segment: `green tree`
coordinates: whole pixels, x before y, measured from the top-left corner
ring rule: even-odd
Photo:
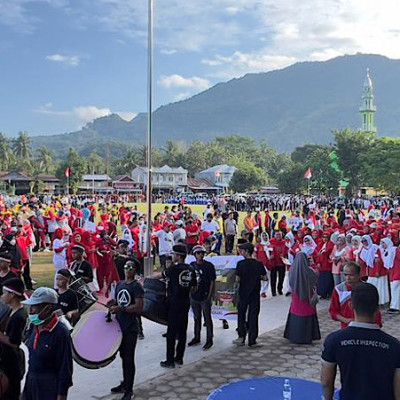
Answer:
[[[167,140],[165,147],[162,149],[163,155],[163,164],[166,164],[172,167],[177,167],[181,166],[185,161],[185,155],[186,147],[183,142],[175,142],[171,140]]]
[[[0,156],[1,168],[4,172],[5,171],[9,170],[10,165],[12,161],[13,156],[11,151],[10,149],[9,142],[5,134],[1,133],[0,134]]]
[[[321,145],[317,144],[304,144],[306,145],[299,146],[295,148],[291,154],[291,158],[294,163],[305,163],[307,160],[315,151],[320,150],[328,150],[330,153],[333,149],[334,148],[331,146]]]
[[[15,156],[19,157],[19,158],[27,160],[31,158],[32,156],[32,140],[27,132],[19,132],[18,136],[13,142],[13,149]]]
[[[345,130],[334,131],[335,143],[335,148],[338,158],[339,167],[343,172],[345,178],[349,179],[349,185],[347,189],[349,193],[351,193],[359,189],[365,183],[364,166],[362,160],[365,160],[365,154],[370,150],[375,138],[373,133],[367,133],[360,131],[355,131],[348,129],[343,129]]]
[[[185,156],[185,161],[183,165],[188,171],[189,175],[192,176],[196,173],[206,169],[210,167],[210,152],[208,144],[197,140],[191,143],[187,149]]]
[[[305,170],[303,164],[297,163],[292,163],[288,168],[278,173],[277,182],[278,186],[282,193],[293,194],[299,193],[306,192],[307,188],[307,182],[304,176]]]
[[[75,191],[82,180],[82,176],[86,173],[87,169],[87,163],[85,158],[81,157],[75,149],[70,148],[68,153],[68,157],[66,161],[60,164],[58,169],[56,175],[65,186],[67,180],[65,175],[65,171],[69,168],[70,170],[69,183],[71,188]]]
[[[39,173],[53,173],[55,165],[54,165],[52,153],[50,149],[44,146],[42,146],[38,148],[37,147],[36,152],[37,156],[35,161],[38,163],[39,167]]]
[[[238,168],[233,175],[230,184],[230,189],[236,192],[242,192],[253,189],[259,188],[265,184],[267,180],[265,172],[250,162],[243,162],[236,168]]]
[[[96,152],[92,151],[90,155],[87,158],[87,162],[86,164],[87,168],[86,172],[89,174],[93,174],[93,173],[97,174],[101,174],[105,172],[105,164],[103,158],[99,156]]]

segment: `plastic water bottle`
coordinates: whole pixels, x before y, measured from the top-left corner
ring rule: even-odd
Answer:
[[[290,383],[289,379],[285,379],[283,390],[283,400],[291,400],[292,396],[291,386]]]

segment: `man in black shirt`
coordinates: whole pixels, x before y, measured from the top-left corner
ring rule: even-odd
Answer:
[[[60,269],[57,273],[56,278],[58,298],[58,304],[63,313],[68,320],[74,322],[77,318],[79,313],[78,298],[76,293],[68,287],[72,276],[70,271],[67,269]]]
[[[200,337],[202,318],[202,313],[204,317],[207,333],[207,339],[203,349],[207,350],[213,346],[213,323],[211,314],[212,298],[214,291],[216,276],[215,268],[213,264],[204,260],[206,251],[204,247],[200,246],[195,246],[193,249],[193,254],[197,260],[191,263],[196,275],[197,285],[197,290],[192,292],[190,301],[194,316],[194,337],[188,344],[189,347],[200,343]]]
[[[400,400],[400,342],[393,337],[381,331],[379,326],[375,324],[376,315],[379,310],[379,297],[377,289],[373,285],[366,283],[360,283],[353,289],[351,301],[355,316],[355,321],[351,322],[347,328],[330,334],[325,340],[322,355],[322,364],[321,379],[324,400],[333,400],[334,386],[338,365],[340,370],[341,383],[340,400],[346,400],[360,399],[365,400]]]
[[[85,250],[83,246],[77,245],[73,246],[71,251],[72,259],[73,260],[69,266],[69,269],[74,277],[77,279],[81,278],[86,282],[84,283],[89,283],[93,281],[93,272],[92,265],[82,258]]]
[[[21,392],[21,382],[24,372],[24,357],[23,352],[20,347],[27,319],[27,313],[20,302],[24,297],[24,283],[18,278],[12,278],[4,282],[2,290],[1,301],[8,306],[11,310],[8,321],[6,325],[5,332],[0,332],[0,364],[3,371],[9,380],[9,388],[2,398],[4,400],[19,400]]]
[[[10,270],[10,266],[13,258],[11,254],[6,252],[2,252],[1,254],[0,252],[0,289],[4,282],[12,278],[16,278],[17,276],[15,273]]]
[[[163,272],[162,276],[168,279],[168,315],[167,344],[167,357],[166,361],[161,361],[160,366],[167,368],[174,368],[176,363],[182,366],[184,353],[186,345],[186,339],[188,320],[188,316],[190,305],[190,292],[196,285],[196,277],[192,267],[184,263],[187,253],[186,245],[181,244],[173,245],[173,251],[172,255],[173,263],[170,267]],[[176,347],[176,339],[179,341]]]
[[[120,281],[125,279],[124,267],[127,261],[132,259],[133,258],[128,255],[129,246],[129,242],[125,240],[120,240],[118,243],[117,253],[115,257],[114,258],[115,263],[119,277]]]
[[[121,384],[111,389],[111,393],[125,393],[121,400],[130,400],[133,394],[133,388],[135,372],[135,352],[138,334],[139,330],[138,315],[143,309],[143,300],[144,292],[142,287],[136,279],[140,274],[140,270],[141,266],[139,261],[135,259],[127,262],[124,267],[125,275],[125,280],[118,282],[115,291],[115,299],[108,303],[111,307],[111,312],[115,314],[120,325],[123,336],[121,345],[119,350],[122,361],[123,375],[123,380]]]
[[[233,343],[241,346],[245,344],[246,334],[246,315],[248,315],[248,344],[250,347],[256,345],[256,340],[258,336],[258,322],[260,307],[260,298],[261,280],[267,280],[267,273],[263,264],[259,261],[253,258],[254,249],[254,245],[250,243],[244,243],[239,246],[240,254],[246,258],[238,262],[236,269],[236,281],[239,285],[239,301],[237,306],[238,310],[238,333],[239,337]]]

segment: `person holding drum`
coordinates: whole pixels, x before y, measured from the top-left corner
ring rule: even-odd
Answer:
[[[58,306],[58,298],[57,293],[53,289],[45,287],[40,287],[34,291],[31,297],[21,303],[29,306],[29,321],[33,327],[29,334],[26,343],[29,353],[29,362],[25,385],[22,400],[66,400],[69,388],[72,386],[73,364],[72,359],[72,344],[70,334],[65,324],[60,323],[55,311]]]
[[[185,259],[187,254],[187,246],[182,244],[178,244],[173,246],[172,258],[173,264],[161,274],[155,276],[161,278],[168,279],[168,298],[167,296],[168,308],[167,351],[167,359],[159,364],[165,368],[174,368],[175,364],[182,365],[186,344],[187,329],[190,304],[190,294],[192,289],[196,287],[196,276],[192,267],[185,263]],[[176,339],[179,341],[176,346]]]
[[[79,314],[78,298],[76,293],[68,287],[72,277],[71,272],[67,269],[62,269],[57,272],[56,279],[57,282],[58,304],[61,310],[65,316],[70,322],[75,322]]]
[[[77,279],[81,278],[86,282],[84,283],[89,283],[93,281],[93,269],[91,265],[83,258],[85,250],[83,246],[77,244],[72,247],[71,252],[72,260],[73,260],[69,266],[69,269],[74,278]]]
[[[135,373],[135,352],[139,329],[138,315],[143,309],[143,302],[144,292],[142,287],[136,278],[140,273],[140,263],[137,259],[133,259],[126,262],[124,266],[125,280],[118,282],[115,291],[115,298],[108,303],[111,311],[116,317],[120,325],[122,332],[122,342],[119,350],[122,361],[123,375],[123,381],[117,386],[111,389],[111,393],[124,393],[122,400],[130,400],[133,395],[133,388]]]
[[[25,298],[24,293],[24,284],[20,279],[15,277],[4,282],[1,299],[3,303],[10,307],[11,313],[9,314],[4,333],[0,331],[0,366],[9,380],[9,386],[7,391],[1,397],[2,400],[19,400],[21,392],[21,383],[24,373],[24,355],[20,347],[27,319],[27,313],[20,301]]]

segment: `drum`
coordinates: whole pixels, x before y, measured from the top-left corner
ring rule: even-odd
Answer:
[[[77,280],[73,281],[70,285],[70,289],[74,291],[77,294],[78,300],[79,316],[89,309],[96,301],[96,299],[93,294],[88,285],[82,278],[78,278]]]
[[[165,281],[153,278],[146,278],[143,285],[144,291],[144,302],[143,311],[141,315],[146,318],[152,321],[163,325],[167,325],[167,289]]]
[[[122,332],[118,322],[114,316],[109,317],[107,312],[102,310],[96,310],[84,314],[74,328],[71,334],[72,342],[72,349],[73,359],[80,365],[89,369],[98,369],[109,365],[115,358],[122,341]]]

